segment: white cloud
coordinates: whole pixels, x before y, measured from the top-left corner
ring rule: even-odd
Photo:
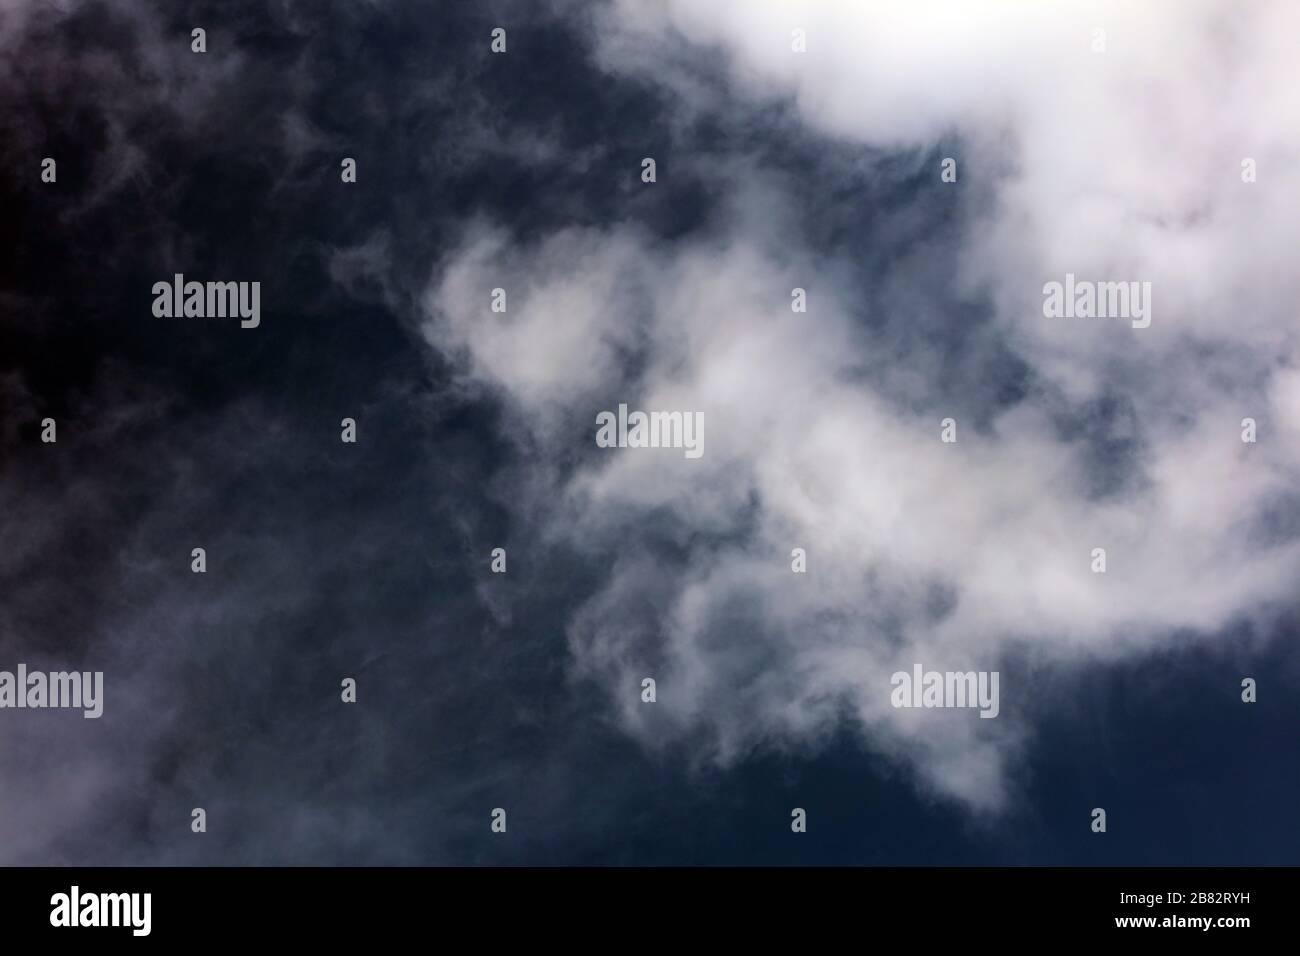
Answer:
[[[955,135],[963,148],[960,185],[987,198],[959,234],[935,238],[957,250],[950,286],[993,303],[993,327],[1036,377],[1031,397],[997,412],[985,429],[959,417],[959,443],[943,445],[932,409],[902,407],[882,382],[927,356],[898,332],[903,314],[862,330],[849,261],[818,259],[785,243],[794,210],[775,178],[747,184],[719,238],[657,245],[631,226],[567,231],[526,246],[477,228],[432,287],[428,337],[460,360],[467,377],[503,391],[524,443],[545,458],[565,443],[591,443],[596,412],[617,404],[703,411],[708,422],[705,458],[629,451],[590,456],[570,474],[539,467],[533,494],[550,511],[557,537],[612,561],[603,588],[574,618],[569,636],[578,672],[604,681],[626,726],[648,743],[690,736],[706,757],[727,761],[755,746],[811,742],[851,714],[873,746],[913,766],[925,783],[982,811],[1006,805],[1010,764],[1038,706],[1033,689],[1003,682],[1003,717],[979,721],[972,712],[893,710],[888,675],[917,661],[936,669],[997,669],[1012,650],[1051,666],[1148,650],[1187,632],[1204,636],[1293,600],[1300,541],[1262,542],[1260,516],[1291,494],[1300,475],[1296,386],[1297,202],[1294,55],[1300,9],[1277,2],[1228,17],[1221,4],[683,3],[621,3],[605,28],[604,63],[650,77],[684,39],[723,50],[744,96],[793,98],[813,131],[875,147],[918,148]],[[1101,496],[1088,487],[1085,443],[1065,438],[1055,415],[1109,396],[1136,411],[1137,480]],[[1040,287],[1068,271],[1098,279],[1152,281],[1155,317],[1149,330],[1105,320],[1044,320]],[[890,276],[919,310],[942,303],[924,272]],[[661,702],[649,712],[635,695],[641,677],[654,672]],[[1263,421],[1259,445],[1242,445],[1238,422],[1249,414]],[[789,311],[792,286],[816,289],[809,315]],[[510,288],[509,318],[489,314],[488,291]],[[658,561],[648,539],[667,537],[685,557]],[[790,53],[790,27],[809,30],[809,54]],[[790,573],[790,548],[808,549],[809,574]],[[1259,160],[1260,182],[1240,182],[1240,157]],[[1090,573],[1090,550],[1107,548],[1109,573]],[[1107,30],[1107,53],[1090,52],[1093,27]],[[672,81],[681,96],[711,96],[690,82]],[[885,353],[894,368],[862,376]]]

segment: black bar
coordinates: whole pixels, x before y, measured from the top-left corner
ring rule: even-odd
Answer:
[[[989,868],[556,869],[508,868],[194,868],[37,868],[0,870],[6,939],[112,941],[214,944],[274,940],[333,945],[426,936],[473,941],[555,942],[561,940],[630,945],[638,940],[678,945],[688,932],[760,944],[847,935],[846,939],[881,938],[900,933],[921,943],[952,937],[974,941],[1065,939],[1079,936],[1182,941],[1194,936],[1229,943],[1254,933],[1286,934],[1296,874],[1293,869]],[[103,894],[150,893],[148,935],[134,935],[144,925],[143,908],[127,910],[120,896],[109,901],[106,920],[118,906],[121,926],[51,926],[60,895],[76,885],[82,914],[97,920]],[[1118,925],[1119,920],[1154,920],[1152,925]]]

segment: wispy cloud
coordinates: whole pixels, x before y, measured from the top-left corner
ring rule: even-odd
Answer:
[[[734,101],[753,116],[791,102],[810,135],[871,150],[872,176],[906,209],[946,202],[951,215],[909,234],[906,214],[864,203],[851,215],[874,220],[872,246],[898,251],[875,261],[816,241],[809,219],[839,217],[853,197],[832,180],[812,199],[799,175],[766,168],[743,150],[708,157],[730,209],[704,237],[666,242],[626,223],[515,242],[488,227],[473,230],[431,286],[427,335],[471,377],[504,394],[533,478],[526,507],[551,515],[554,535],[607,563],[605,584],[569,621],[575,672],[601,684],[627,728],[651,745],[687,739],[703,757],[729,762],[757,747],[815,742],[846,719],[859,722],[869,744],[914,767],[925,784],[982,810],[1004,807],[1017,749],[1046,700],[1031,686],[1004,686],[1001,720],[891,708],[888,675],[917,661],[948,669],[994,668],[1013,654],[1048,667],[1142,652],[1289,606],[1300,565],[1300,538],[1267,528],[1279,509],[1293,512],[1300,459],[1295,320],[1300,278],[1286,263],[1297,242],[1293,60],[1294,7],[1272,3],[1228,24],[1216,4],[1071,5],[663,3],[616,3],[600,26],[605,68],[664,85],[692,116]],[[568,452],[591,441],[596,412],[618,401],[703,411],[709,423],[709,454],[697,462],[650,454]],[[1153,325],[1044,318],[1041,287],[1067,273],[1153,284]],[[691,83],[670,67],[691,46],[724,52],[730,76]],[[659,706],[644,708],[635,693],[642,675],[658,679]],[[685,131],[660,149],[694,170]],[[508,315],[487,311],[491,288],[509,289]],[[943,155],[958,159],[958,183],[938,186]],[[809,289],[809,313],[791,313],[791,288]],[[1262,422],[1257,445],[1240,441],[1242,418]],[[671,203],[674,175],[643,187]],[[808,574],[790,572],[793,547],[808,550]],[[940,419],[956,419],[958,443],[940,442]],[[793,27],[806,28],[809,53],[791,52]],[[1243,182],[1242,158],[1258,162],[1259,181]],[[1091,553],[1106,548],[1107,573],[1093,573]],[[577,453],[572,469],[549,466]]]

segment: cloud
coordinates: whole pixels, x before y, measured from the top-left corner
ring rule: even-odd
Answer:
[[[727,199],[706,234],[668,241],[629,221],[524,239],[480,222],[440,267],[429,292],[426,335],[473,382],[499,393],[525,458],[517,506],[548,517],[552,536],[607,567],[603,582],[568,623],[574,675],[602,686],[625,728],[653,747],[686,740],[702,760],[729,763],[757,748],[815,745],[846,720],[861,726],[865,743],[914,768],[924,787],[984,812],[1007,807],[1019,752],[1044,701],[1032,686],[1002,684],[1003,717],[978,721],[972,712],[892,709],[888,676],[917,662],[940,670],[995,669],[1016,658],[1046,669],[1143,653],[1287,608],[1300,563],[1294,516],[1300,459],[1296,435],[1296,308],[1300,279],[1286,261],[1297,243],[1293,55],[1281,38],[1294,35],[1300,13],[1279,2],[1227,19],[1219,5],[821,4],[615,3],[599,27],[604,68],[663,86],[689,116],[738,109],[744,126],[790,106],[806,137],[869,151],[869,175],[904,207],[847,214],[835,199],[807,195],[829,167],[778,171],[742,148],[711,147],[708,159]],[[701,410],[708,424],[705,458],[593,447],[595,414],[622,401],[636,408]],[[1043,318],[1041,286],[1065,275],[1153,283],[1153,325]],[[899,245],[893,258],[816,240],[808,219],[871,217],[870,249]],[[686,49],[725,59],[724,80],[670,70]],[[938,193],[940,146],[959,158],[959,200]],[[679,168],[699,172],[683,122],[670,146]],[[657,677],[659,706],[640,705],[640,677]],[[508,289],[508,315],[488,311],[491,288]],[[790,573],[791,548],[808,549],[809,574]],[[1261,421],[1259,444],[1241,443],[1240,420]],[[939,442],[939,420],[958,419],[958,444]],[[793,287],[810,289],[809,313],[790,312]],[[808,54],[790,52],[790,29],[808,30]],[[917,210],[947,201],[952,214],[936,223]],[[1091,573],[1092,548],[1107,548],[1108,573]],[[1259,162],[1259,182],[1241,181],[1242,157]],[[1106,52],[1092,52],[1093,29],[1105,29]],[[647,189],[673,192],[672,172]]]

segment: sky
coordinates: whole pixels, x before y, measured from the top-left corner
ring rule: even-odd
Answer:
[[[531,2],[0,0],[0,669],[103,671],[105,712],[0,708],[0,864],[186,865],[1297,864],[1300,530],[1299,7],[1279,2],[832,2],[613,0]],[[153,284],[187,279],[260,283],[260,322],[155,314]],[[596,416],[623,406],[700,416],[704,451],[600,446]],[[891,678],[913,670],[999,673],[999,710],[896,707]],[[1048,316],[1046,285],[1067,280],[1143,287],[1147,318]]]

